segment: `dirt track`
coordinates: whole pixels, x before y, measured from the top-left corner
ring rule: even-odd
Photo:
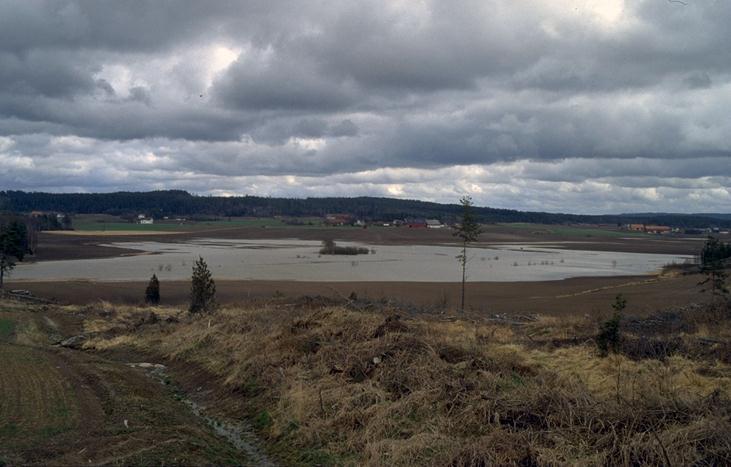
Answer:
[[[83,352],[49,345],[55,340],[80,331],[81,321],[78,317],[57,313],[42,307],[17,306],[11,302],[0,302],[0,357],[3,373],[0,383],[0,464],[81,465],[116,464],[181,464],[185,465],[247,463],[246,457],[212,432],[205,423],[195,416],[164,386],[152,380],[140,369],[131,368],[122,362]]]

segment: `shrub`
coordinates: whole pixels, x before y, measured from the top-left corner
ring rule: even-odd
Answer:
[[[621,314],[626,307],[626,300],[621,293],[616,297],[612,307],[615,311],[614,316],[600,325],[600,331],[596,339],[596,343],[601,355],[606,356],[611,351],[615,353],[618,351],[621,343],[621,334],[620,330]]]
[[[145,303],[152,305],[158,305],[160,301],[160,295],[159,280],[154,273],[149,282],[145,291]]]

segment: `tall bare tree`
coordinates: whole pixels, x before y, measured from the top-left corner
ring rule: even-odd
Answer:
[[[467,267],[469,262],[468,251],[469,245],[477,240],[482,230],[481,226],[477,222],[473,210],[473,202],[470,196],[464,196],[459,200],[462,207],[462,215],[461,222],[455,231],[454,235],[460,239],[462,243],[462,252],[457,257],[462,269],[461,294],[461,300],[460,311],[464,312],[465,304],[465,287]]]

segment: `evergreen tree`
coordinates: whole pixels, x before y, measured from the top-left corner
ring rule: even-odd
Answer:
[[[0,226],[0,288],[3,287],[5,275],[9,273],[15,266],[15,260],[22,261],[27,250],[27,231],[25,226],[22,222],[12,221]]]
[[[460,310],[464,312],[465,302],[465,293],[466,271],[469,260],[467,253],[468,245],[473,242],[477,241],[478,237],[482,230],[475,217],[473,210],[473,203],[471,197],[465,196],[459,200],[462,207],[462,216],[461,223],[454,234],[455,236],[459,237],[462,242],[462,252],[457,257],[462,269],[461,294],[461,305]]]
[[[622,339],[620,325],[622,317],[622,313],[626,307],[627,302],[623,295],[620,294],[615,297],[615,302],[611,305],[615,312],[611,318],[600,325],[600,331],[596,338],[596,343],[601,356],[607,356],[610,351],[615,352],[619,351]]]
[[[193,268],[191,291],[191,301],[189,311],[192,313],[211,312],[215,310],[216,306],[215,299],[216,287],[206,263],[200,256]]]
[[[145,303],[152,305],[158,305],[160,301],[160,295],[159,280],[154,273],[149,282],[145,291]]]
[[[701,252],[701,264],[700,271],[707,277],[698,285],[710,284],[710,288],[712,297],[722,297],[730,292],[726,284],[728,275],[726,271],[726,264],[731,256],[731,245],[720,241],[710,235]]]

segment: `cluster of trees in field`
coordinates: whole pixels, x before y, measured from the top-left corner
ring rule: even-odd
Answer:
[[[5,210],[16,212],[47,211],[77,213],[81,214],[102,213],[121,215],[144,212],[155,217],[182,215],[191,216],[248,216],[267,217],[276,215],[297,217],[304,216],[323,216],[328,213],[348,213],[362,219],[390,221],[394,219],[413,218],[437,218],[445,222],[453,222],[459,219],[463,207],[459,204],[443,204],[413,200],[372,197],[338,198],[275,198],[252,196],[227,197],[197,196],[180,190],[145,192],[85,193],[48,193],[13,191],[0,191],[0,211]],[[475,206],[473,210],[477,222],[518,222],[551,224],[568,223],[594,223],[611,224],[642,223],[692,228],[719,227],[731,227],[731,217],[652,213],[640,215],[581,215],[522,211]]]
[[[41,214],[36,214],[28,218],[27,221],[35,229],[39,231],[46,231],[69,230],[73,228],[71,215],[67,214],[43,213]]]

